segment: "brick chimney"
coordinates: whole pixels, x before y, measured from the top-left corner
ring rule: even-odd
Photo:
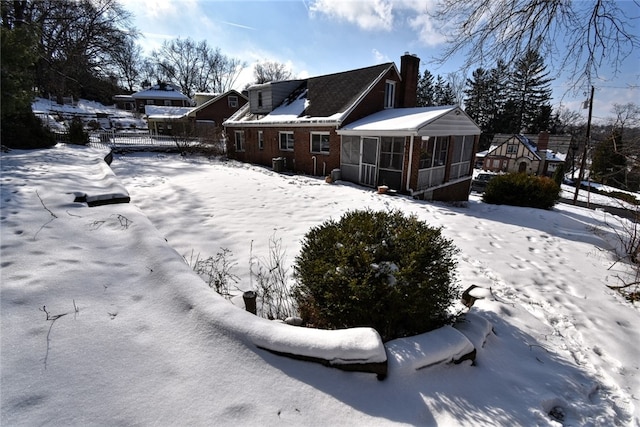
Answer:
[[[400,76],[402,80],[401,87],[399,105],[401,107],[416,107],[417,101],[417,87],[419,75],[419,66],[420,60],[416,55],[406,52],[401,58]]]
[[[549,143],[549,133],[546,131],[541,131],[538,136],[538,140],[537,145],[539,153],[540,152],[546,151],[548,149]]]

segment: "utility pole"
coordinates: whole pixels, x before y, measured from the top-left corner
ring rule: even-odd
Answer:
[[[586,165],[586,161],[588,149],[588,147],[590,144],[590,133],[592,114],[594,94],[594,85],[591,88],[591,93],[589,101],[589,107],[586,137],[581,162],[580,170],[578,180],[576,184],[576,187],[573,200],[573,204],[575,205],[577,201],[579,191],[584,175],[584,170]]]

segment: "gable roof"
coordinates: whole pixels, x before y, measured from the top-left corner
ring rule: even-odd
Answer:
[[[377,65],[308,79],[307,85],[309,105],[304,112],[305,115],[313,117],[327,117],[339,112],[343,113],[351,110],[353,106],[357,105],[357,101],[361,98],[386,74],[388,70],[396,67],[392,62]]]
[[[380,136],[445,136],[453,134],[451,129],[455,129],[455,135],[479,135],[482,131],[465,112],[456,105],[448,106],[424,107],[385,109],[349,124],[336,132],[341,135]]]
[[[546,162],[562,162],[565,160],[556,155],[552,150],[539,150],[538,146],[529,138],[527,136],[520,134],[516,134],[496,145],[492,145],[487,152],[487,156],[490,156],[502,146],[509,143],[514,140],[525,146],[532,155],[534,160],[543,160],[543,155]]]
[[[300,80],[300,83],[282,103],[267,115],[251,114],[249,104],[245,105],[223,124],[227,126],[257,126],[291,124],[303,125],[324,124],[339,125],[342,121],[346,117],[383,77],[391,69],[395,69],[395,63],[385,63],[369,67]]]
[[[248,100],[246,96],[239,92],[235,90],[229,90],[229,91],[215,96],[198,106],[197,106],[190,111],[188,115],[191,116],[195,115],[196,113],[212,104],[213,104],[226,97],[230,95],[235,96]]]

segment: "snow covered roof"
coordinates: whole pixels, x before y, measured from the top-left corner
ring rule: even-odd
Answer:
[[[183,118],[187,115],[193,110],[193,107],[162,106],[150,105],[145,105],[145,113],[149,119],[154,119],[158,120],[165,119],[179,119]]]
[[[392,135],[397,136],[401,135],[410,136],[432,136],[451,135],[453,128],[456,135],[479,135],[482,130],[457,106],[438,106],[433,107],[399,108],[383,110],[349,124],[336,132],[342,135],[366,135],[377,136]]]
[[[395,69],[395,63],[385,63],[373,66],[301,80],[299,84],[281,104],[266,115],[251,113],[249,103],[243,107],[225,122],[225,126],[258,126],[287,124],[292,125],[308,125],[325,124],[339,126],[342,122],[390,69]],[[253,86],[248,91],[269,88],[270,83]],[[276,85],[284,82],[275,82]]]
[[[170,84],[161,86],[159,85],[155,85],[149,88],[135,93],[130,96],[136,99],[163,99],[186,100],[190,100],[187,96],[182,93],[175,87]]]
[[[538,146],[529,138],[527,136],[520,134],[514,134],[511,138],[504,140],[497,144],[492,144],[489,149],[487,155],[491,154],[501,146],[515,140],[519,142],[525,146],[532,154],[538,160],[542,160],[544,154],[546,162],[564,162],[564,158],[566,155],[562,156],[556,153],[551,150],[539,150]]]

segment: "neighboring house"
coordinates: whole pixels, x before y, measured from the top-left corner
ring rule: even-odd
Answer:
[[[512,135],[511,137],[496,145],[492,145],[484,157],[481,169],[496,172],[522,173],[551,176],[558,165],[564,163],[564,158],[558,156],[552,151],[548,149],[548,133],[544,132],[539,135],[537,146],[528,138],[523,135]]]
[[[160,83],[149,88],[132,94],[131,96],[135,102],[136,110],[141,113],[145,113],[145,106],[150,105],[176,107],[191,107],[193,103],[190,98],[180,92],[177,88],[170,84]]]
[[[168,135],[193,136],[193,126],[186,115],[194,108],[191,107],[165,106],[145,105],[145,114],[149,131],[152,135]]]
[[[209,136],[221,134],[222,129],[222,123],[234,114],[248,102],[248,97],[235,90],[231,90],[222,94],[196,94],[196,107],[192,109],[187,115],[188,119],[195,123],[198,136]]]
[[[129,111],[135,110],[135,99],[130,95],[114,95],[113,100],[116,108],[124,110]]]
[[[224,120],[236,112],[248,102],[248,98],[235,90],[232,90],[220,95],[211,95],[198,94],[197,98],[202,102],[195,107],[145,105],[145,112],[150,132],[159,135],[174,135],[208,137],[216,140],[222,135],[222,124]]]
[[[565,154],[570,153],[572,149],[578,149],[571,135],[560,135],[550,134],[545,131],[543,131],[538,134],[521,134],[535,145],[539,145],[539,139],[544,144],[546,140],[547,149],[551,150],[556,153]],[[511,138],[514,134],[503,134],[499,133],[494,135],[492,141],[492,145],[497,145]]]
[[[467,200],[471,178],[473,155],[481,129],[457,106],[416,108],[417,85],[420,59],[406,53],[401,59],[400,72],[393,62],[308,79],[292,80],[255,85],[248,88],[249,102],[224,123],[229,143],[228,150],[230,156],[242,161],[271,166],[282,160],[286,169],[311,175],[326,176],[339,168],[341,179],[373,187],[385,185],[394,190],[421,198],[441,200]]]

